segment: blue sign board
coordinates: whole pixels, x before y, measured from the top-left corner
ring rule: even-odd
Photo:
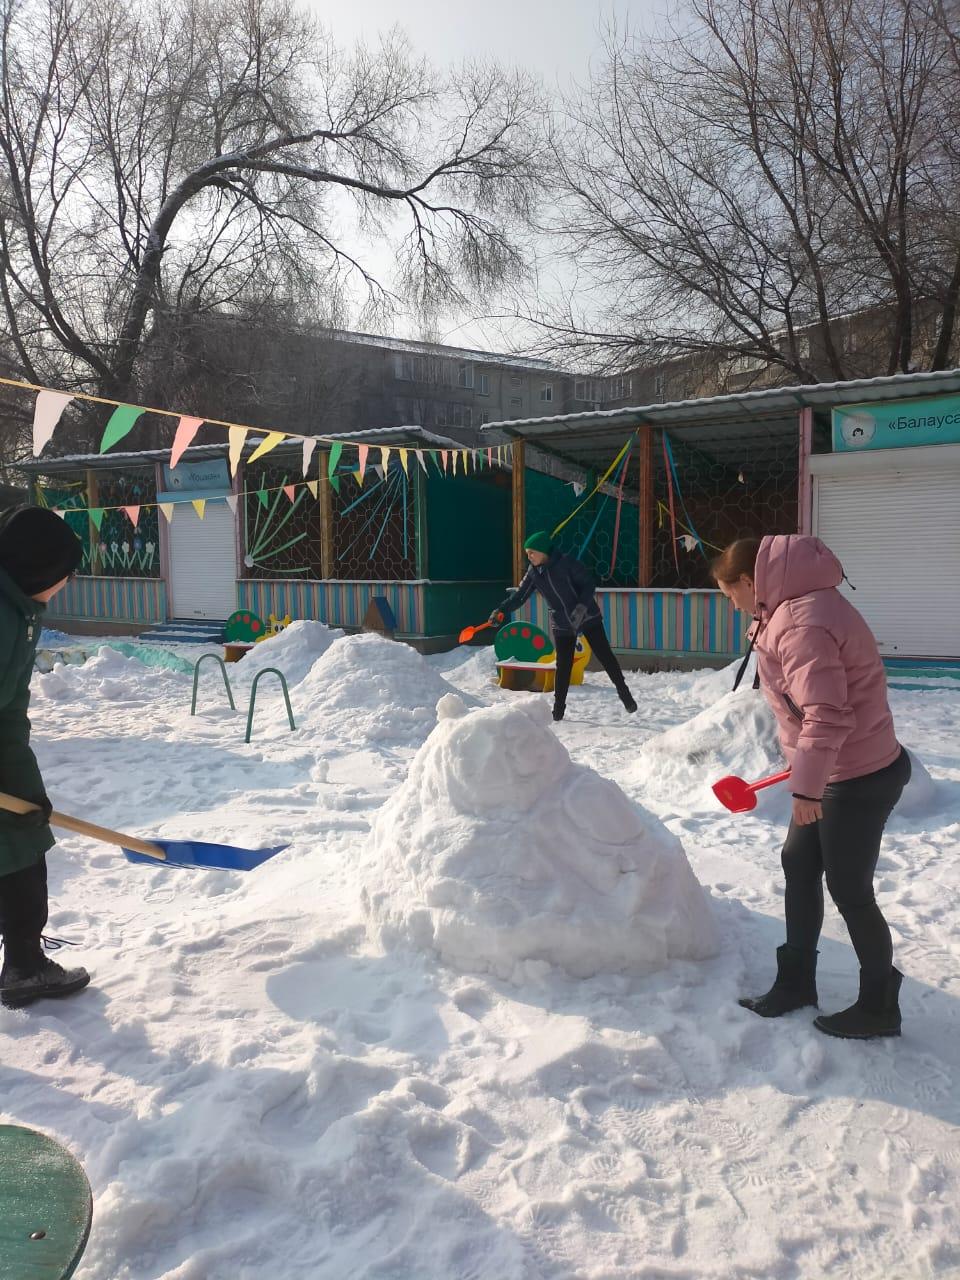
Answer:
[[[213,498],[227,495],[232,491],[226,458],[211,458],[189,462],[183,460],[174,468],[165,465],[163,469],[164,489],[157,497],[161,502],[166,498],[183,501],[188,499]]]
[[[960,395],[897,401],[883,401],[833,408],[833,452],[843,452],[956,443],[960,443]]]

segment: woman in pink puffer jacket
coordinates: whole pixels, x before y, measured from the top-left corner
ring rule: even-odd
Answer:
[[[858,1002],[842,1012],[814,1019],[818,1030],[847,1039],[900,1034],[899,990],[903,975],[893,967],[891,934],[874,896],[873,881],[884,825],[911,776],[910,758],[897,740],[887,699],[885,673],[873,635],[861,615],[837,589],[844,576],[839,561],[819,539],[795,534],[734,541],[712,566],[719,589],[740,609],[754,615],[750,646],[756,650],[760,685],[776,716],[781,743],[791,769],[793,815],[784,848],[786,943],[777,949],[778,972],[773,987],[763,996],[741,999],[740,1004],[764,1017],[775,1017],[804,1006],[816,1005],[816,946],[823,922],[823,879],[846,924],[861,966]]]

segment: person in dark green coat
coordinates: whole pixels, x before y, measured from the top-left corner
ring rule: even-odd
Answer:
[[[45,604],[60,590],[82,561],[82,545],[64,521],[51,510],[22,505],[0,514],[0,791],[40,806],[33,812],[21,815],[0,809],[0,935],[4,948],[0,985],[0,1004],[17,1008],[45,996],[65,996],[86,986],[90,978],[85,969],[66,970],[43,954],[42,937],[48,914],[46,853],[55,843],[48,821],[51,809],[38,765],[30,744],[29,689]]]

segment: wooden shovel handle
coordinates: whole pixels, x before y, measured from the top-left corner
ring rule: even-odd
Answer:
[[[70,830],[103,842],[130,849],[162,861],[167,857],[166,852],[155,844],[55,811],[50,814],[50,824],[59,828]],[[13,796],[0,792],[0,809],[20,814],[25,814],[39,810],[40,806]]]

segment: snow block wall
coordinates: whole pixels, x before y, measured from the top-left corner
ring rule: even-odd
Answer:
[[[675,958],[702,959],[717,951],[716,926],[705,894],[690,868],[681,843],[653,816],[629,800],[616,784],[573,762],[550,726],[547,704],[536,699],[469,712],[458,695],[446,695],[437,704],[438,724],[414,759],[406,781],[382,809],[371,832],[362,868],[362,898],[371,934],[388,948],[398,945],[433,951],[454,968],[516,980],[534,976],[545,966],[556,966],[578,978],[611,971],[654,972]]]

